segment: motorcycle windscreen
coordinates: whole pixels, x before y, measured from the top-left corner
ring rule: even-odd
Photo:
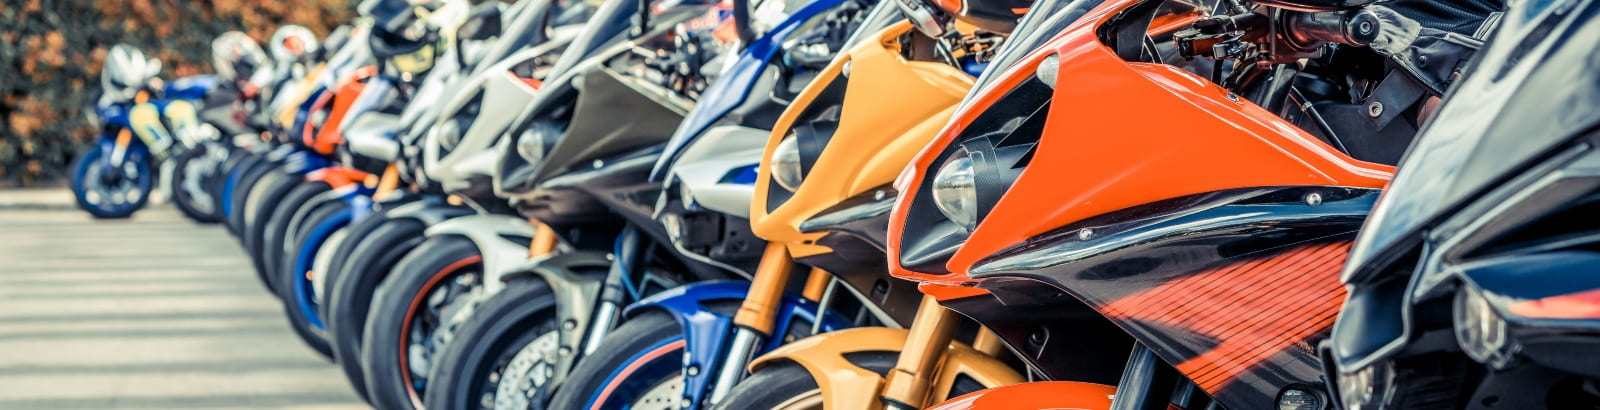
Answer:
[[[687,107],[664,94],[659,95],[628,84],[632,79],[608,69],[599,69],[584,75],[579,96],[570,126],[546,157],[532,181],[541,181],[572,170],[579,166],[587,166],[591,161],[664,141],[672,134],[687,111]]]

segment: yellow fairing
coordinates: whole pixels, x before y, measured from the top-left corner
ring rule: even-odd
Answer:
[[[282,111],[278,115],[278,120],[281,126],[285,128],[293,127],[296,115],[299,107],[311,94],[316,87],[310,82],[316,79],[326,68],[325,64],[319,63],[315,68],[307,72],[302,81],[306,82],[300,89],[296,95],[284,106]]]
[[[825,402],[829,408],[866,410],[883,408],[879,395],[885,387],[885,379],[877,373],[854,364],[845,358],[845,354],[860,352],[899,352],[906,344],[908,330],[875,327],[849,329],[812,336],[776,349],[756,359],[751,365],[752,372],[770,363],[791,361],[805,368],[819,384]],[[943,355],[928,395],[936,401],[948,397],[958,376],[966,376],[986,387],[1004,386],[1025,381],[1023,377],[1000,361],[958,342],[952,342]]]
[[[900,56],[898,38],[912,29],[911,23],[902,22],[876,34],[874,39],[847,51],[820,73],[776,122],[760,166],[751,213],[751,222],[754,233],[768,240],[787,244],[795,258],[830,252],[828,248],[808,244],[822,235],[800,233],[798,226],[822,211],[846,199],[890,183],[900,171],[937,133],[953,113],[955,107],[974,83],[971,76],[947,64],[906,60]],[[768,189],[785,189],[771,183],[770,162],[776,147],[790,132],[799,117],[830,84],[840,80],[841,72],[848,63],[849,72],[837,129],[792,197],[768,214]]]
[[[165,152],[172,142],[172,136],[162,123],[160,111],[154,104],[148,103],[136,104],[129,110],[128,115],[129,126],[135,135],[139,137],[155,156],[163,160]]]

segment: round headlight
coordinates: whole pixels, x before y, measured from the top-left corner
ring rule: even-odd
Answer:
[[[936,206],[947,218],[970,231],[975,228],[977,220],[977,193],[972,160],[964,149],[947,160],[939,169],[933,178],[932,187],[932,195]]]
[[[455,145],[459,143],[461,136],[461,128],[458,121],[448,120],[442,122],[435,131],[438,143],[445,149],[452,149]]]
[[[523,131],[516,142],[517,153],[529,164],[537,164],[542,158],[545,153],[545,147],[541,135],[532,128]]]
[[[770,163],[770,171],[774,180],[781,186],[790,191],[796,191],[802,181],[801,158],[796,137],[791,136],[781,141],[776,148]]]
[[[518,137],[515,141],[517,153],[530,165],[537,165],[549,151],[563,132],[561,128],[545,121],[534,121]]]

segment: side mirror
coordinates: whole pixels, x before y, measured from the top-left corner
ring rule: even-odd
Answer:
[[[498,36],[503,32],[502,21],[502,13],[498,2],[486,2],[474,8],[457,30],[457,38],[463,40],[487,40]]]
[[[146,77],[151,78],[158,77],[160,74],[162,66],[162,62],[156,58],[149,58],[145,67],[146,69]]]

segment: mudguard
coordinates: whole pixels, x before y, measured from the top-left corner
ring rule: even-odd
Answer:
[[[566,354],[559,355],[554,377],[555,381],[564,379],[575,365],[579,358],[575,353],[581,350],[586,333],[599,299],[600,290],[612,262],[606,252],[583,250],[556,253],[529,261],[505,274],[501,280],[510,281],[525,277],[541,279],[548,285],[556,299],[556,322],[561,324],[559,335],[559,345]]]
[[[514,216],[476,214],[451,219],[428,227],[423,234],[429,237],[448,235],[459,235],[471,240],[483,257],[483,265],[485,293],[492,294],[503,288],[503,276],[516,268],[528,258],[528,245],[535,233],[535,227],[526,220]]]
[[[385,217],[389,219],[414,219],[426,226],[433,226],[455,218],[467,216],[473,213],[470,209],[459,206],[448,205],[443,197],[435,195],[426,195],[415,201],[397,206],[390,210],[384,212]]]
[[[929,410],[968,410],[997,409],[1040,408],[1064,408],[1090,410],[1108,410],[1116,390],[1114,386],[1100,384],[1079,382],[1051,381],[1025,383],[973,392],[929,408]]]
[[[681,286],[645,298],[628,307],[624,312],[624,317],[632,317],[649,310],[658,309],[671,315],[683,330],[687,355],[684,365],[686,369],[695,368],[701,371],[686,372],[684,395],[690,401],[685,408],[698,408],[703,402],[720,365],[724,348],[733,334],[733,320],[731,316],[707,308],[707,303],[721,300],[737,302],[745,299],[750,283],[742,281],[710,281]],[[818,303],[794,295],[785,294],[778,309],[774,329],[788,329],[797,318],[812,324],[817,321]],[[849,327],[851,323],[834,315],[827,315],[822,322],[821,331],[830,332]],[[768,338],[761,351],[771,351],[788,342],[779,336]]]
[[[805,368],[819,384],[823,394],[825,408],[864,409],[881,408],[880,394],[885,386],[885,378],[874,371],[859,367],[846,358],[846,354],[862,352],[900,352],[906,344],[909,330],[878,327],[865,327],[815,335],[777,348],[753,361],[749,369],[753,372],[769,364],[785,361],[796,363]],[[987,387],[1001,386],[1025,382],[1025,378],[997,359],[982,353],[965,344],[953,341],[941,355],[941,362],[929,393],[933,397],[948,397],[958,377],[968,377]]]

